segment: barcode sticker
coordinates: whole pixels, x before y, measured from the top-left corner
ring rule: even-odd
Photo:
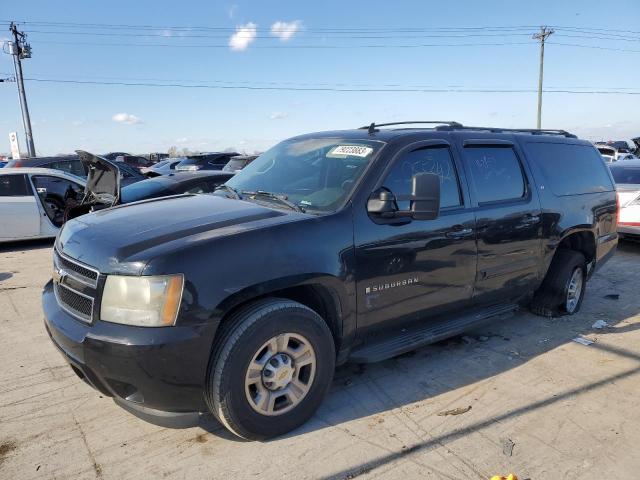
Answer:
[[[364,158],[368,156],[373,152],[373,148],[367,146],[351,145],[338,145],[330,150],[326,157],[335,157],[340,158],[350,156],[354,156]]]

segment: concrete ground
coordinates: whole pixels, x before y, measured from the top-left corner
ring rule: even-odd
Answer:
[[[622,244],[616,256],[590,281],[582,312],[570,318],[544,319],[522,312],[500,319],[466,337],[434,345],[408,355],[363,368],[348,366],[338,370],[332,389],[322,407],[308,424],[287,436],[264,443],[238,441],[208,417],[194,428],[167,429],[142,421],[95,392],[77,378],[47,338],[42,322],[40,290],[51,274],[51,242],[5,246],[0,251],[0,479],[91,479],[208,478],[225,479],[380,478],[487,479],[496,474],[516,473],[520,479],[570,479],[637,478],[640,466],[640,415],[637,408],[640,383],[640,245]],[[571,340],[580,335],[596,342],[586,347]],[[611,325],[599,331],[591,327],[599,319]],[[444,411],[457,409],[457,415],[443,415]]]

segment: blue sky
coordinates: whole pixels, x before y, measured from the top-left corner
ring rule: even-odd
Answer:
[[[190,88],[26,82],[37,152],[43,155],[82,149],[100,152],[119,150],[135,152],[162,151],[173,145],[199,150],[234,149],[249,151],[262,150],[289,136],[311,131],[360,126],[370,122],[424,119],[453,119],[466,124],[533,128],[535,124],[539,45],[530,37],[537,25],[558,25],[545,52],[545,88],[640,92],[640,3],[636,0],[582,1],[472,1],[442,2],[418,1],[181,1],[131,1],[89,2],[80,0],[12,2],[1,0],[0,19],[30,22],[20,26],[29,35],[34,57],[23,62],[26,78],[57,80],[221,86],[284,87],[298,90],[251,90],[231,88]],[[640,134],[640,95],[544,93],[543,127],[568,129],[590,139],[629,138]],[[0,88],[0,151],[9,151],[8,132],[17,131],[24,137],[15,83],[1,83]],[[533,90],[528,92],[310,91],[305,88],[396,90]],[[0,55],[0,72],[5,76],[14,72],[10,55]],[[229,46],[233,32],[244,27],[244,39]],[[129,25],[135,28],[90,26],[86,24]],[[36,22],[64,22],[78,25],[64,26]],[[570,47],[558,43],[569,43],[598,48]],[[283,22],[275,33],[270,32],[275,22]],[[439,46],[407,48],[407,45],[443,45]],[[0,38],[8,38],[7,23]],[[593,34],[591,29],[602,29],[602,35]],[[494,29],[471,30],[467,28],[490,27]]]

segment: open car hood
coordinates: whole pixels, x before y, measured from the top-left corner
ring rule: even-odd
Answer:
[[[76,153],[78,154],[88,173],[86,182],[84,199],[82,203],[101,204],[107,207],[113,206],[119,203],[120,197],[120,171],[118,167],[115,163],[93,154],[85,151],[77,150]]]

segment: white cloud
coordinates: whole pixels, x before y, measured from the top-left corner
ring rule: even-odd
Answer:
[[[112,119],[113,121],[118,123],[131,125],[133,124],[137,124],[141,122],[140,118],[134,115],[126,113],[118,113],[114,115],[113,115]]]
[[[227,12],[229,19],[233,19],[235,16],[239,8],[237,4],[233,4],[228,7]]]
[[[72,126],[79,127],[77,126],[82,126],[84,123],[84,121],[82,120],[75,120],[71,122],[72,124]]]
[[[235,33],[231,37],[229,41],[229,45],[232,50],[240,51],[244,50],[254,41],[257,34],[257,25],[252,22],[246,23],[248,24],[238,26]]]
[[[278,120],[287,118],[289,114],[287,113],[289,112],[275,112],[271,114],[269,118],[273,120]]]
[[[180,137],[180,138],[175,139],[176,143],[182,144],[187,143],[189,139],[186,137]]]
[[[272,36],[278,37],[282,41],[287,41],[291,39],[302,27],[302,21],[297,20],[290,22],[278,21],[272,24],[270,32]]]

